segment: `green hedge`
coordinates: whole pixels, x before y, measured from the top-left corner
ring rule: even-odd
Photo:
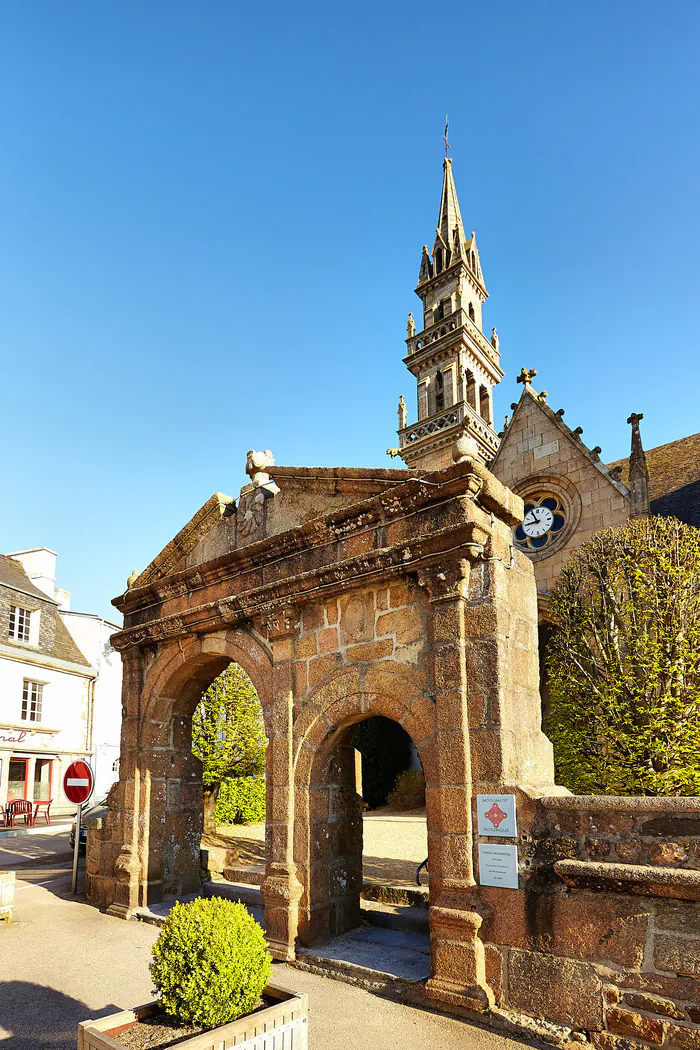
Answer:
[[[216,806],[216,824],[247,824],[264,822],[266,814],[266,786],[264,777],[247,776],[222,780]]]

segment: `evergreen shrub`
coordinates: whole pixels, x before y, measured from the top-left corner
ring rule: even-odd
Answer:
[[[228,778],[222,781],[216,804],[216,824],[247,824],[264,822],[266,817],[266,783],[264,777],[245,776],[245,777]]]
[[[171,910],[152,949],[153,959],[150,969],[163,1009],[182,1023],[212,1028],[226,1024],[253,1011],[272,975],[272,965],[263,930],[242,904],[214,897],[206,899],[199,898],[185,904],[177,903]]]

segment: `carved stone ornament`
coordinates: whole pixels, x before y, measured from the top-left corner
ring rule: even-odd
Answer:
[[[431,601],[438,601],[450,598],[466,598],[470,579],[471,567],[469,559],[461,559],[448,565],[437,566],[421,569],[418,574],[418,584],[427,590]]]
[[[248,497],[239,510],[239,516],[238,531],[243,537],[247,537],[257,531],[261,525],[263,514],[263,501],[254,497]]]
[[[143,627],[137,627],[111,636],[111,644],[118,652],[122,652],[130,647],[137,646],[147,640],[149,636],[148,628]]]
[[[238,623],[242,618],[242,614],[240,610],[229,601],[220,601],[216,603],[216,607],[221,618],[224,622],[231,623]]]
[[[183,616],[176,616],[156,621],[148,627],[150,635],[153,639],[159,640],[163,638],[187,632],[187,627]]]
[[[263,620],[263,627],[269,638],[276,638],[296,633],[299,626],[299,616],[296,610],[292,609],[286,609]]]

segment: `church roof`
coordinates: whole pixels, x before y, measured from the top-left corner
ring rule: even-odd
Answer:
[[[665,516],[673,516],[686,523],[700,527],[700,432],[645,451],[649,478],[650,508],[652,513]],[[629,459],[625,458],[608,464],[609,469],[621,467],[621,480],[627,485],[629,474]]]

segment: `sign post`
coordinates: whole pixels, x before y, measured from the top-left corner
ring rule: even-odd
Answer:
[[[84,803],[90,798],[94,787],[94,776],[90,765],[86,761],[78,760],[70,765],[64,774],[63,785],[64,794],[71,803],[77,804],[76,825],[74,840],[74,849],[71,891],[74,895],[77,890],[77,884],[82,808]]]

